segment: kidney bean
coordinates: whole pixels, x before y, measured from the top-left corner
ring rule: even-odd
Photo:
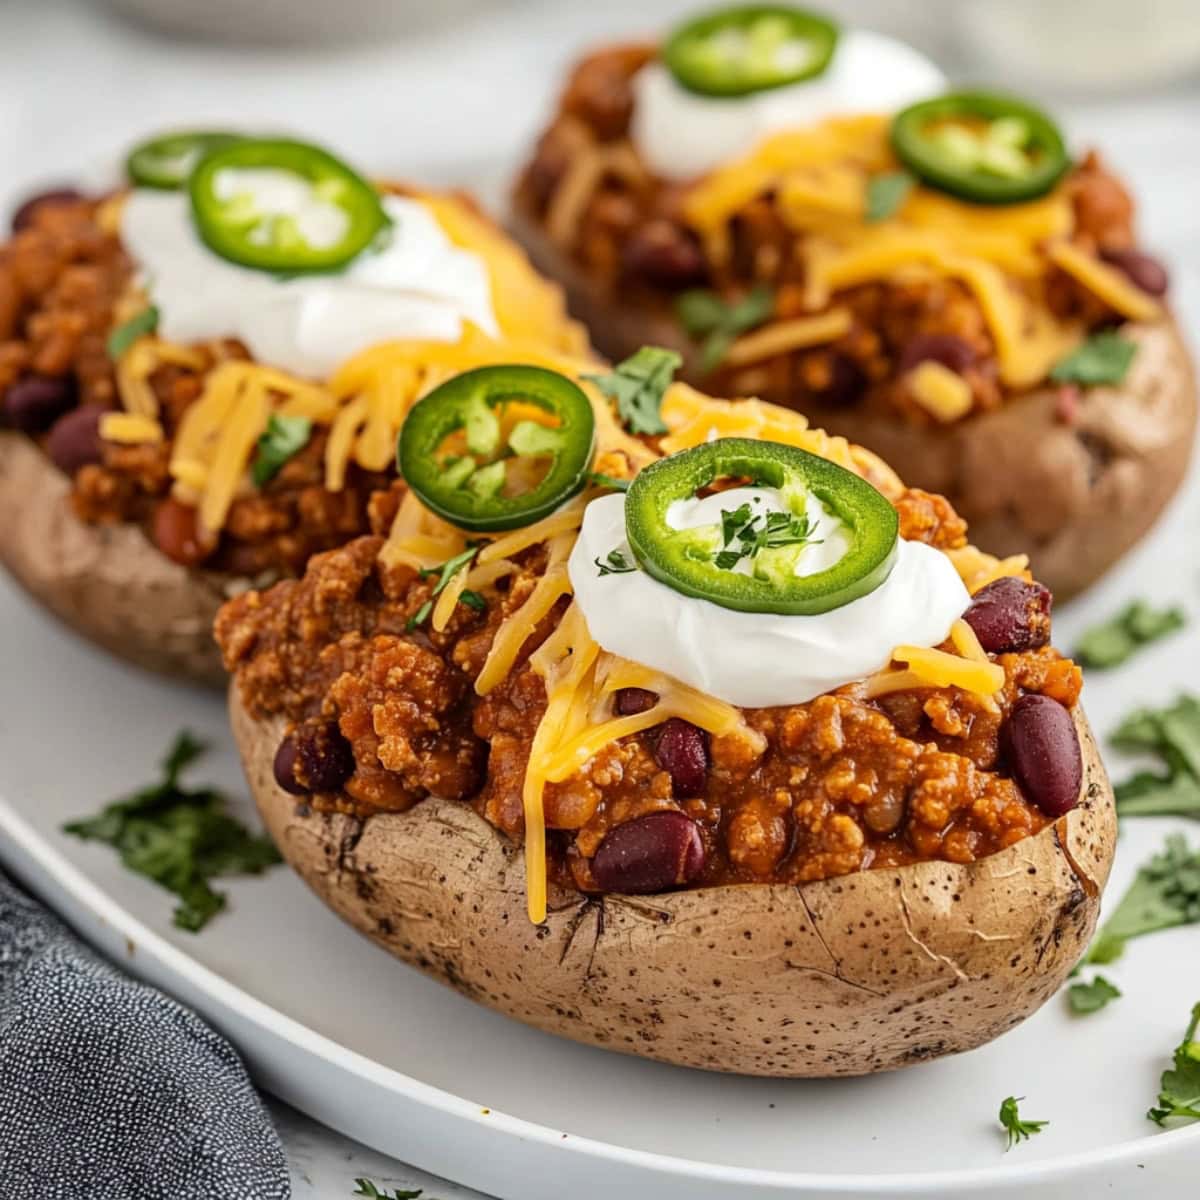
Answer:
[[[853,359],[841,353],[833,353],[830,362],[830,379],[828,385],[816,394],[821,402],[840,407],[847,407],[856,403],[861,399],[868,383],[867,377],[861,366]]]
[[[1077,806],[1082,780],[1082,756],[1076,729],[1068,710],[1050,697],[1037,694],[1023,695],[1014,705],[1003,730],[1003,750],[1008,767],[1023,792],[1047,816],[1060,817]]]
[[[650,710],[658,701],[657,694],[646,689],[630,687],[617,690],[614,699],[614,709],[617,715],[622,716],[635,715]]]
[[[152,533],[155,544],[166,557],[185,567],[198,566],[208,555],[209,547],[201,537],[196,509],[172,497],[168,497],[158,504],[153,518]]]
[[[1140,289],[1152,295],[1161,296],[1167,292],[1169,285],[1169,275],[1164,265],[1156,258],[1144,252],[1129,248],[1130,249],[1101,249],[1101,257],[1123,273]]]
[[[24,200],[14,212],[11,219],[11,228],[14,235],[33,224],[35,210],[44,205],[71,203],[81,200],[83,195],[76,189],[64,187],[40,192]]]
[[[334,721],[301,725],[286,736],[280,744],[274,759],[274,776],[280,787],[292,794],[300,795],[318,792],[336,792],[353,772],[355,766],[352,748]]]
[[[6,423],[16,429],[29,434],[40,433],[51,427],[57,419],[73,407],[77,401],[77,389],[73,377],[29,374],[18,379],[9,386],[3,397],[3,413]]]
[[[666,218],[656,218],[637,228],[627,241],[622,252],[623,263],[627,272],[657,287],[676,289],[697,285],[707,278],[707,266],[699,245],[687,231]]]
[[[1049,590],[1039,583],[1030,583],[1016,577],[1002,577],[985,586],[975,594],[964,618],[974,631],[984,650],[990,653],[1016,652],[1042,647],[1049,642],[1053,598]]]
[[[670,718],[661,727],[655,747],[655,758],[659,765],[671,775],[674,795],[679,798],[689,798],[702,795],[707,781],[708,757],[707,739],[703,731],[680,718]]]
[[[942,333],[922,333],[915,336],[905,345],[899,360],[899,370],[901,374],[911,370],[924,361],[931,360],[937,361],[952,371],[961,374],[975,363],[977,357],[975,349],[964,339],[954,334]]]
[[[592,875],[598,885],[605,891],[633,894],[655,893],[685,884],[696,878],[705,864],[705,850],[698,826],[682,812],[665,810],[650,813],[615,827],[604,837],[591,862]]]
[[[61,416],[51,429],[47,442],[47,452],[54,463],[66,474],[73,475],[86,465],[100,462],[102,458],[102,447],[99,430],[101,418],[107,410],[101,405],[85,405]]]

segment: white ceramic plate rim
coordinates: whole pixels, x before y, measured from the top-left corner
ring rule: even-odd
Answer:
[[[783,1172],[726,1166],[626,1148],[576,1135],[565,1145],[559,1131],[492,1110],[374,1062],[273,1009],[174,947],[110,898],[30,826],[0,794],[0,835],[10,839],[82,906],[168,970],[244,1020],[287,1041],[298,1050],[382,1088],[466,1122],[587,1158],[631,1164],[670,1176],[708,1181],[749,1184],[772,1190],[790,1189],[841,1192],[901,1191],[917,1195],[996,1184],[1011,1185],[1065,1179],[1081,1169],[1141,1162],[1183,1149],[1181,1142],[1200,1148],[1200,1125],[1142,1137],[1105,1150],[1085,1152],[1023,1166],[1009,1165],[957,1171],[861,1175]]]

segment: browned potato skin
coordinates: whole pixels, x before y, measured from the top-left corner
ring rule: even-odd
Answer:
[[[70,480],[25,435],[0,431],[0,511],[6,516],[0,527],[0,561],[31,595],[80,634],[118,656],[146,669],[219,687],[227,679],[211,631],[217,609],[235,591],[249,583],[226,575],[184,568],[165,557],[138,528],[129,525],[93,526],[80,521],[69,506]]]
[[[1173,319],[1151,325],[1124,325],[1122,332],[1141,343],[1128,377],[1121,386],[1082,389],[1079,422],[1069,427],[1056,417],[1058,386],[1041,387],[1012,399],[1001,408],[946,427],[920,428],[885,415],[864,413],[855,408],[809,405],[803,409],[815,425],[877,452],[907,483],[946,496],[969,524],[974,545],[999,556],[1029,552],[1034,573],[1061,601],[1089,586],[1148,532],[1186,476],[1197,420],[1197,392],[1193,365]],[[694,349],[673,318],[661,309],[646,310],[596,288],[585,272],[549,241],[540,226],[517,211],[509,224],[539,270],[565,286],[572,314],[586,324],[599,351],[617,362],[647,343],[675,348],[685,355],[684,377],[703,388]]]
[[[380,814],[366,820],[314,813],[278,787],[273,777],[273,757],[286,727],[282,720],[255,721],[232,685],[231,722],[256,804],[285,859],[339,915],[396,956],[477,1001],[538,1028],[582,1042],[689,1067],[769,1077],[852,1076],[888,1070],[977,1047],[1020,1023],[1058,991],[1091,939],[1115,847],[1116,821],[1110,786],[1084,715],[1075,709],[1085,768],[1080,806],[1038,835],[969,866],[939,863],[870,871],[795,887],[751,884],[635,897],[552,892],[546,925],[534,928],[525,915],[524,855],[465,804],[429,799],[404,814]]]

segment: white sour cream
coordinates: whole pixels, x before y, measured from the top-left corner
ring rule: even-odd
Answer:
[[[478,256],[454,246],[430,212],[416,200],[391,195],[382,199],[393,226],[377,248],[367,248],[340,272],[285,278],[235,265],[209,251],[194,230],[186,193],[137,189],[129,195],[122,210],[121,237],[159,314],[161,336],[180,343],[232,337],[242,341],[256,360],[306,377],[325,378],[353,354],[386,340],[407,339],[457,342],[467,319],[492,336],[498,333],[487,268]],[[264,207],[291,215],[316,246],[338,241],[343,214],[292,181],[244,177],[280,173],[243,171],[225,184],[238,192],[253,183],[256,197]]]
[[[891,112],[944,91],[948,80],[936,65],[909,45],[886,36],[863,30],[844,30],[828,69],[816,78],[741,97],[715,98],[695,94],[682,87],[661,63],[650,63],[634,77],[635,100],[632,127],[633,142],[652,172],[671,180],[689,179],[705,173],[748,151],[767,134],[784,128],[809,126],[831,116],[867,112]]]
[[[568,567],[572,587],[592,637],[605,650],[670,675],[707,694],[740,707],[765,707],[801,703],[884,668],[897,645],[935,646],[947,638],[951,625],[969,607],[969,594],[946,555],[922,543],[900,541],[896,564],[885,583],[866,596],[825,613],[809,616],[744,613],[677,592],[640,570],[600,576],[596,563],[616,548],[630,565],[636,561],[625,539],[624,496],[602,496],[588,506]],[[812,574],[836,562],[848,545],[838,519],[810,495],[808,511],[822,544],[807,546],[795,565],[797,575]],[[719,522],[721,511],[757,492],[765,496],[762,511],[781,511],[783,507],[769,489],[739,489],[697,501],[676,502],[667,515],[674,528],[687,528]]]

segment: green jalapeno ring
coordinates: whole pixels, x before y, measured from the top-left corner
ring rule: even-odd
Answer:
[[[209,152],[197,165],[187,181],[193,219],[200,237],[214,253],[242,267],[289,275],[333,271],[345,266],[368,246],[390,222],[378,191],[346,164],[317,145],[286,139],[242,139]],[[315,246],[300,235],[291,218],[249,213],[236,197],[228,201],[219,198],[215,185],[219,172],[231,169],[278,170],[308,182],[323,200],[338,207],[346,218],[346,227],[336,242],[327,246]]]
[[[585,485],[594,452],[595,416],[586,394],[568,377],[541,367],[514,364],[481,367],[459,374],[428,393],[411,408],[398,436],[397,463],[401,476],[427,508],[453,525],[472,532],[500,532],[530,524],[550,514]],[[447,437],[461,430],[465,433],[468,451],[486,458],[497,454],[550,458],[550,465],[538,485],[517,496],[503,496],[506,457],[479,465],[468,458],[439,459],[439,451]],[[506,450],[499,447],[499,423],[493,410],[511,401],[533,405],[557,419],[554,427],[523,421],[515,425]]]
[[[899,521],[895,507],[863,478],[825,459],[786,444],[727,437],[694,447],[652,464],[635,477],[625,497],[626,538],[635,557],[645,572],[674,590],[736,611],[812,616],[841,607],[875,590],[888,578],[897,558]],[[782,577],[778,571],[761,578],[718,567],[710,555],[696,554],[697,540],[669,526],[666,513],[673,502],[691,497],[718,478],[743,478],[785,491],[785,499],[797,500],[810,492],[844,524],[851,544],[846,553],[830,567],[810,575]]]
[[[839,27],[822,15],[787,5],[747,5],[715,11],[686,22],[671,34],[660,53],[663,61],[678,83],[690,92],[717,97],[734,97],[781,87],[817,76],[826,70],[837,46]],[[791,42],[803,43],[808,55],[791,63],[779,61],[779,52]],[[741,35],[741,44],[731,47],[729,41]]]
[[[161,190],[177,190],[183,187],[197,163],[207,154],[241,140],[242,135],[227,131],[207,130],[181,130],[160,135],[138,144],[127,155],[125,166],[128,178],[136,186]]]
[[[1032,200],[1051,191],[1071,165],[1061,130],[1046,113],[1022,100],[995,92],[963,91],[944,95],[909,106],[894,117],[890,131],[891,147],[904,165],[928,185],[974,203],[1000,205]],[[979,154],[964,153],[961,142],[931,133],[930,127],[940,122],[949,125],[956,117],[980,120],[995,130],[1023,135],[1020,146],[1007,137],[996,142],[994,160],[989,166],[986,139],[979,139]]]

